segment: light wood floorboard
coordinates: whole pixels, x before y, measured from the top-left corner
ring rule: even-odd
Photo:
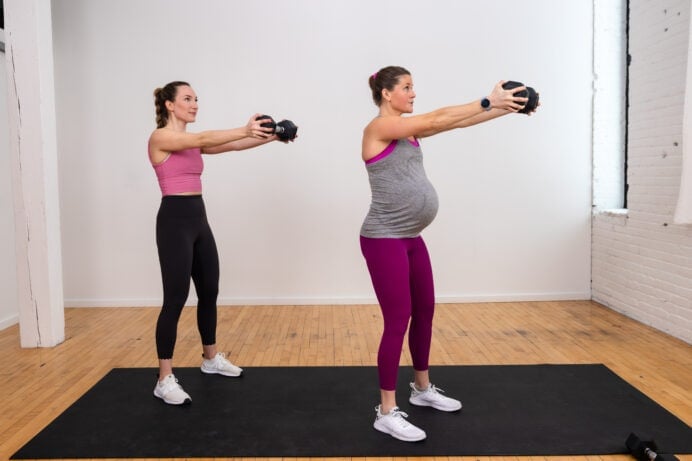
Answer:
[[[431,377],[434,382],[434,365],[507,364],[554,363],[559,364],[602,363],[688,424],[692,424],[692,346],[625,317],[592,301],[443,304],[437,305],[431,357]],[[158,311],[156,307],[124,308],[66,308],[66,340],[55,348],[20,348],[18,325],[0,331],[0,460],[7,459],[74,402],[114,367],[157,367],[153,333]],[[218,345],[239,366],[330,366],[375,365],[381,325],[380,309],[374,305],[329,306],[228,306],[219,308]],[[180,322],[174,362],[177,367],[199,367],[201,352],[193,308],[185,308]],[[419,461],[535,461],[540,460],[633,461],[628,455],[612,456],[528,457],[443,457],[415,458]],[[237,458],[252,461],[277,461],[281,458]],[[405,350],[401,364],[410,365],[410,356]],[[692,461],[692,455],[678,455],[682,461]],[[332,461],[346,460],[351,458],[328,458]],[[372,458],[352,458],[366,461]],[[285,458],[296,461],[303,458]]]

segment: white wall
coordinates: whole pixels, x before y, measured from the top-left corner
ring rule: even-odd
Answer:
[[[17,323],[19,312],[17,298],[15,256],[13,198],[11,183],[11,169],[9,139],[8,141],[9,132],[7,104],[6,54],[0,51],[0,330],[10,325]],[[4,32],[0,31],[0,41],[4,41]]]
[[[468,102],[487,94],[499,79],[520,79],[540,90],[543,105],[535,117],[511,116],[484,125],[424,139],[427,172],[440,194],[441,207],[437,219],[424,234],[432,254],[439,301],[590,298],[592,31],[592,2],[532,1],[530,7],[517,8],[514,1],[477,2],[433,1],[302,0],[298,2],[252,2],[160,0],[74,0],[53,2],[60,187],[66,305],[159,305],[161,292],[153,229],[160,193],[146,154],[146,140],[154,126],[153,89],[175,78],[190,81],[200,97],[200,112],[193,130],[240,126],[256,111],[294,120],[300,127],[298,142],[288,146],[277,143],[256,150],[205,159],[204,196],[221,255],[221,303],[331,303],[375,301],[358,244],[358,229],[370,203],[367,177],[359,155],[362,128],[375,113],[366,78],[384,65],[402,65],[411,69],[418,94],[416,112],[421,113],[445,105]]]
[[[631,2],[630,33],[630,54],[632,58],[629,77],[629,110],[628,175],[629,189],[627,210],[597,210],[593,222],[593,299],[629,316],[692,344],[692,226],[673,225],[673,215],[680,183],[682,155],[682,122],[688,47],[690,2],[686,0],[653,0],[646,2]]]

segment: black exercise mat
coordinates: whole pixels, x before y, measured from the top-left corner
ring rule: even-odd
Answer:
[[[591,455],[626,453],[625,440],[631,432],[654,439],[662,453],[692,454],[692,428],[634,388],[603,365],[518,365],[514,366],[438,366],[431,369],[432,380],[451,396],[460,398],[464,406],[460,412],[450,413],[409,405],[407,391],[411,367],[401,367],[397,399],[401,409],[410,415],[410,421],[426,430],[428,437],[424,442],[410,443],[398,441],[373,429],[374,408],[379,397],[376,367],[248,367],[241,379],[202,374],[197,368],[176,369],[176,375],[193,400],[191,405],[179,407],[167,405],[152,395],[156,369],[114,369],[14,455],[13,459],[42,458],[303,457],[553,455]]]

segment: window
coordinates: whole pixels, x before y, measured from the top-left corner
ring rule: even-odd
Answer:
[[[628,0],[617,0],[606,2],[593,2],[594,7],[593,66],[594,78],[593,119],[593,208],[597,210],[621,210],[626,208],[626,179],[627,95],[628,47],[627,42]]]
[[[0,52],[5,52],[4,26],[4,9],[3,5],[2,0],[0,0]]]

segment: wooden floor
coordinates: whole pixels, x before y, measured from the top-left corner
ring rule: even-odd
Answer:
[[[602,363],[687,423],[692,425],[692,346],[629,319],[591,301],[464,304],[443,304],[437,306],[431,360],[431,376],[434,382],[434,365],[570,363]],[[158,308],[66,308],[66,341],[55,348],[21,349],[17,325],[0,331],[0,460],[7,459],[114,367],[155,367],[157,363],[154,347],[153,333]],[[304,366],[375,365],[381,322],[378,306],[339,306],[279,306],[223,307],[219,309],[218,345],[239,366]],[[175,366],[199,366],[201,352],[195,324],[195,308],[186,308],[181,319],[175,358]],[[551,459],[632,461],[631,456],[564,457],[430,458],[421,461],[482,460],[520,460]],[[405,351],[401,364],[410,364],[410,358]],[[681,455],[680,460],[692,461],[692,455]]]

